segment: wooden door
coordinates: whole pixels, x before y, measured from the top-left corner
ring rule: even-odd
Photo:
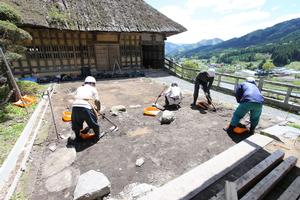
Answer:
[[[115,63],[116,62],[120,63],[119,62],[120,58],[119,44],[95,44],[95,50],[96,60],[97,70],[101,71],[106,70],[112,70]]]

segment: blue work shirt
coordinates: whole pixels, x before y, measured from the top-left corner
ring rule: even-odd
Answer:
[[[256,85],[255,82],[245,82],[241,84],[240,84],[237,86],[235,94],[237,102],[240,103],[252,102],[253,103],[261,103],[261,105],[264,101],[264,98],[259,89]]]

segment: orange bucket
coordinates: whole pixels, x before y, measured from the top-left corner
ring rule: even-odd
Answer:
[[[197,106],[205,110],[207,110],[209,106],[210,105],[203,101],[201,101],[197,103]]]
[[[32,96],[24,95],[25,96],[21,97],[21,99],[16,102],[15,102],[12,104],[16,106],[23,107],[21,108],[27,107],[35,103],[36,102],[36,98]]]
[[[238,126],[233,129],[233,131],[235,134],[240,135],[245,134],[249,132],[248,128],[244,125],[240,124],[238,124]],[[229,126],[228,124],[228,126],[227,129]]]
[[[69,111],[64,111],[63,114],[62,120],[65,122],[70,122],[71,120],[71,114],[73,114]]]
[[[239,135],[248,133],[250,131],[246,128],[241,127],[237,127],[235,128],[234,129],[234,133],[238,134]]]
[[[93,139],[95,136],[95,134],[94,133],[90,133],[82,134],[81,132],[80,137],[85,140]]]
[[[144,109],[144,115],[152,116],[156,116],[161,110],[157,109],[159,108],[153,107],[147,107],[145,108]]]

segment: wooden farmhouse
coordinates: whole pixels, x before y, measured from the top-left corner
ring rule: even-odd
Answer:
[[[19,10],[22,17],[22,24],[18,25],[27,31],[31,34],[33,39],[22,44],[27,47],[27,51],[21,60],[13,63],[13,70],[16,76],[40,76],[64,74],[71,74],[80,75],[84,70],[94,74],[105,71],[111,71],[117,62],[122,69],[130,69],[159,68],[163,66],[164,62],[164,44],[167,37],[176,34],[186,31],[184,27],[168,18],[142,0],[1,0]]]

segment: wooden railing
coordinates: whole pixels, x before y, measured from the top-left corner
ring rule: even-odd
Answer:
[[[256,80],[259,88],[262,92],[265,98],[265,102],[274,106],[280,108],[296,113],[300,112],[300,87],[290,84],[265,80],[263,77]],[[224,92],[228,94],[234,95],[234,90],[237,85],[246,79],[245,77],[237,76],[228,74],[220,73],[216,73],[216,75],[213,87],[216,90]],[[165,67],[170,73],[188,81],[193,82],[200,70],[196,69],[188,68],[182,66],[166,58],[165,59]]]

